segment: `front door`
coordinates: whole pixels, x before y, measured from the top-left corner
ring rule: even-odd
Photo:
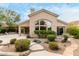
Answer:
[[[57,35],[62,35],[63,33],[63,27],[57,27]]]

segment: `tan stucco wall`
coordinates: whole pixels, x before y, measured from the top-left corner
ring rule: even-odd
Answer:
[[[38,14],[31,17],[30,18],[30,35],[34,37],[35,36],[34,32],[35,28],[35,21],[42,19],[46,19],[50,21],[52,24],[52,31],[53,29],[56,33],[57,29],[57,17],[51,15],[44,12],[42,12]]]

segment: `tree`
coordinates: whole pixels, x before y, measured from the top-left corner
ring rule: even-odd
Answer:
[[[2,9],[1,7],[0,12],[0,20],[4,22],[9,26],[13,26],[15,24],[16,26],[17,23],[16,22],[20,21],[20,16],[17,12],[5,9]]]
[[[8,24],[8,27],[16,27],[17,26],[17,22],[20,21],[20,16],[17,12],[10,10],[2,8],[0,8],[0,32],[2,30],[2,26],[4,26],[4,22],[7,26]]]
[[[67,27],[67,33],[68,33],[73,36],[75,37],[73,38],[79,39],[79,29],[78,25],[74,24],[69,24]]]

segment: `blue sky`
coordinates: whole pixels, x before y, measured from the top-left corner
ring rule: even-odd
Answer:
[[[28,14],[30,13],[30,9],[33,8],[37,9],[35,10],[46,9],[50,11],[59,15],[61,16],[57,17],[61,20],[68,22],[72,21],[79,20],[79,4],[75,3],[77,4],[73,3],[0,3],[0,7],[1,7],[13,10],[17,12],[21,15],[21,21],[24,21],[28,19]]]

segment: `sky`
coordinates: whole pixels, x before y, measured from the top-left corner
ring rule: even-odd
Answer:
[[[21,22],[29,19],[28,14],[30,13],[30,9],[33,8],[37,10],[44,9],[45,9],[54,13],[58,14],[60,16],[57,18],[63,21],[68,22],[79,20],[79,3],[0,3],[0,8],[4,8],[16,11],[17,13],[21,15]]]

